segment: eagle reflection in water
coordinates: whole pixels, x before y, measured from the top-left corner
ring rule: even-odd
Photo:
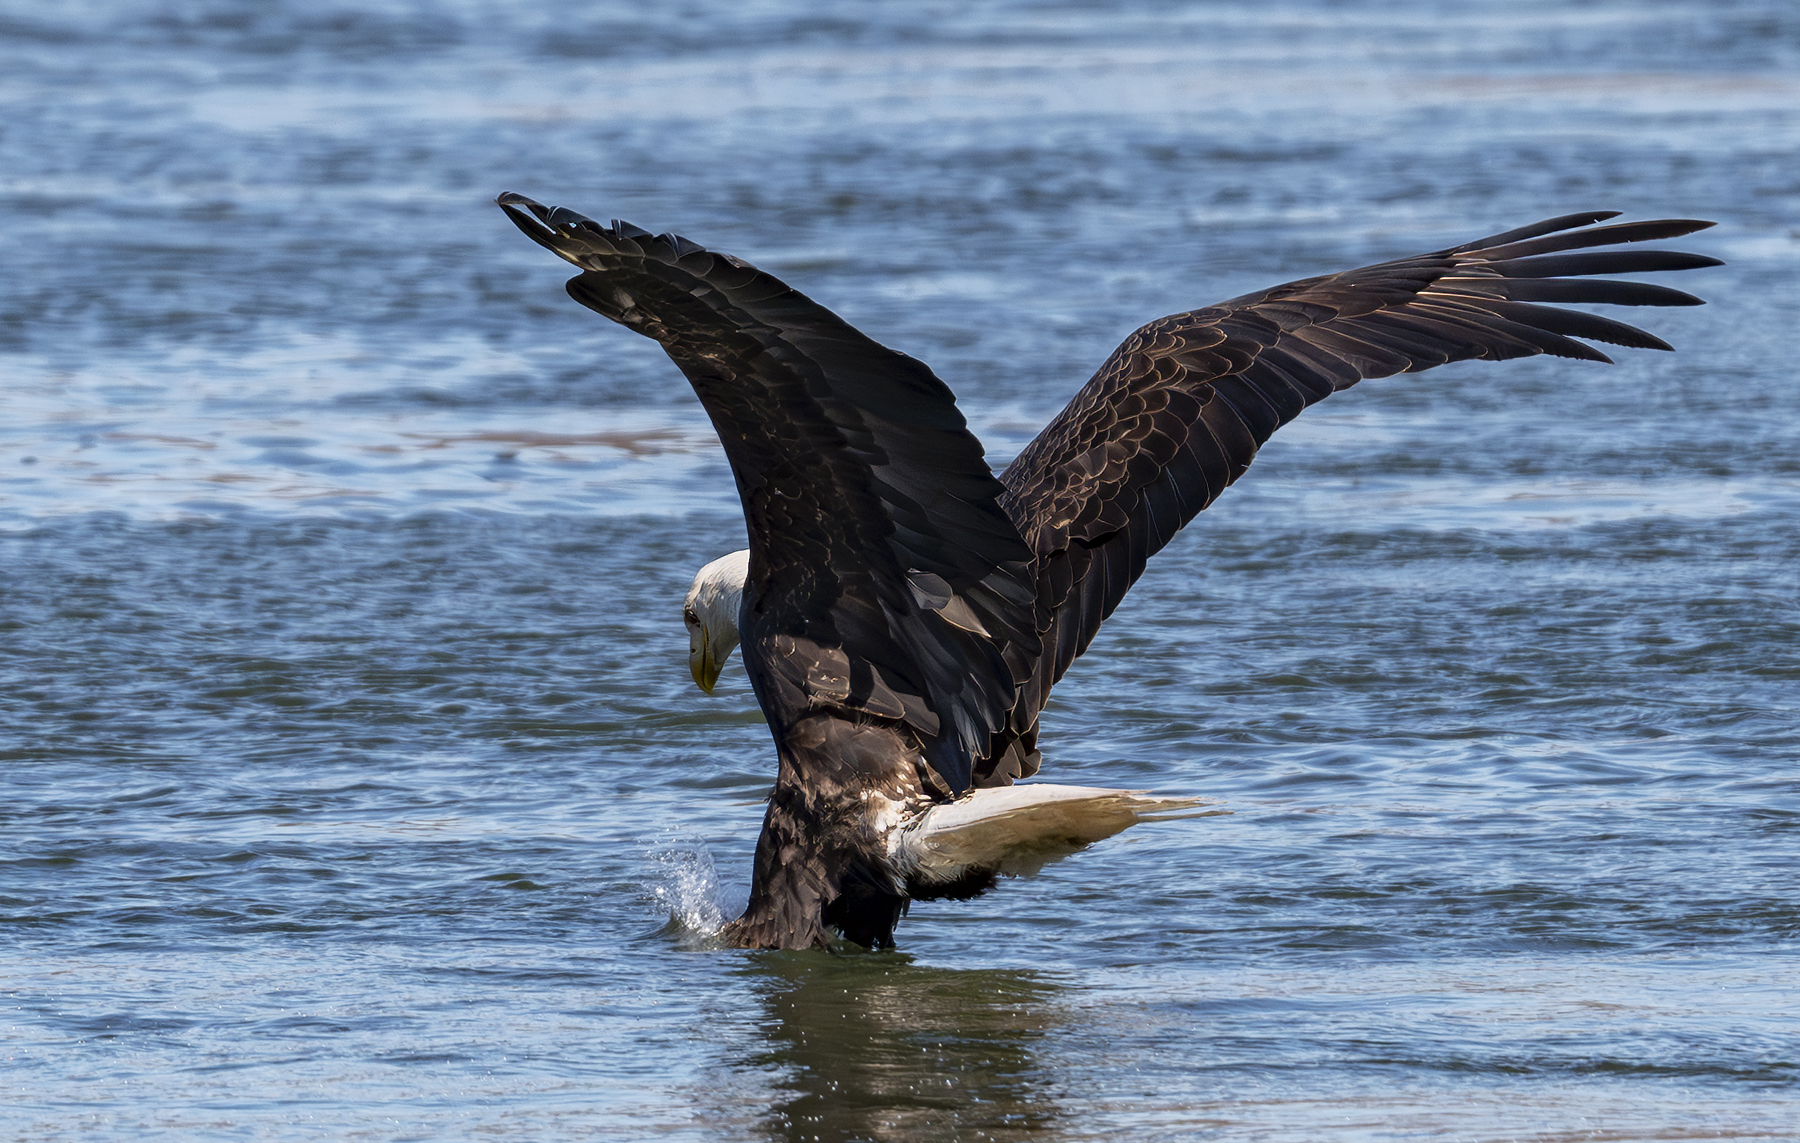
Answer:
[[[1034,1058],[1037,1045],[1059,1023],[1059,987],[1039,974],[1020,970],[943,968],[918,965],[905,955],[821,957],[779,953],[756,958],[743,969],[766,1014],[767,1052],[746,1063],[778,1070],[777,1102],[764,1124],[768,1138],[784,1142],[869,1140],[887,1143],[972,1138],[1000,1141],[1040,1137],[1059,1119],[1056,1103]]]

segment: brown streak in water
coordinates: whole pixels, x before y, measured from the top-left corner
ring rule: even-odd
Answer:
[[[454,443],[477,442],[509,443],[532,447],[563,447],[585,445],[602,445],[623,450],[635,456],[656,455],[664,451],[658,443],[680,440],[680,434],[671,429],[650,429],[635,432],[615,431],[580,434],[545,433],[527,430],[496,430],[449,436],[407,433],[402,435],[432,442],[422,447],[441,448]]]
[[[153,441],[204,449],[212,449],[217,447],[216,442],[184,437],[120,432],[103,433],[104,439],[124,441]]]
[[[1795,87],[1791,81],[1767,76],[1698,75],[1642,72],[1601,74],[1546,74],[1531,76],[1460,75],[1428,80],[1426,85],[1468,92],[1562,94],[1609,92],[1653,91],[1660,93],[1679,90],[1697,94],[1715,94],[1748,92],[1785,94]]]
[[[379,499],[384,495],[378,492],[341,488],[320,488],[315,486],[297,485],[288,485],[270,490],[270,495],[289,500],[300,500],[331,497],[353,497]]]

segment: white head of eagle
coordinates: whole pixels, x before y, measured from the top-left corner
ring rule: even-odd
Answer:
[[[726,661],[739,642],[739,618],[748,571],[749,551],[741,550],[707,563],[696,575],[685,600],[683,619],[690,638],[690,671],[700,689],[710,693]]]

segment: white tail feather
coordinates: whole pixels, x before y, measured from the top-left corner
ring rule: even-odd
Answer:
[[[1188,797],[1162,797],[1134,791],[1035,783],[973,790],[952,803],[935,806],[889,836],[889,847],[895,866],[912,882],[944,885],[977,870],[1020,876],[1036,874],[1044,865],[1119,832],[1140,821],[1228,812],[1181,813],[1214,804],[1213,800]]]

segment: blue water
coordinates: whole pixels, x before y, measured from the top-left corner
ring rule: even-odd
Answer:
[[[0,1139],[1233,1140],[1659,1140],[1800,1138],[1800,607],[1800,406],[1789,343],[1800,290],[1800,15],[1784,2],[877,4],[321,4],[217,2],[0,5],[0,919]],[[768,268],[947,378],[997,462],[1013,454],[1134,325],[1279,281],[1444,245],[1553,214],[1595,208],[1720,220],[1681,244],[1730,264],[1669,279],[1712,305],[1630,314],[1680,352],[1617,352],[1620,363],[1477,362],[1359,386],[1282,429],[1246,478],[1158,558],[1046,713],[1046,779],[1221,797],[1232,815],[1144,826],[974,902],[919,904],[887,954],[754,954],[716,948],[706,935],[742,901],[773,754],[740,668],[708,699],[688,681],[679,603],[694,568],[743,542],[728,471],[689,390],[658,349],[568,302],[561,268],[490,206],[503,188],[690,237]]]

